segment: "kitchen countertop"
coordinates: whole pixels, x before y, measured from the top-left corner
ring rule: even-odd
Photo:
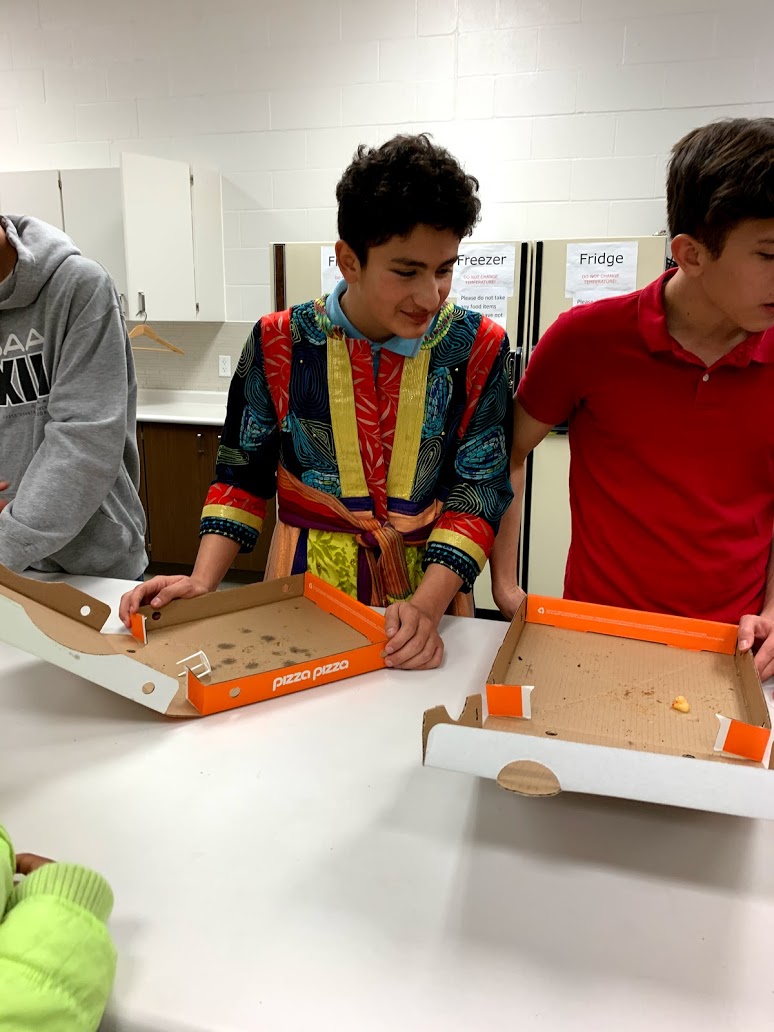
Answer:
[[[225,420],[227,392],[154,389],[139,389],[138,393],[137,410],[137,421],[222,426]]]

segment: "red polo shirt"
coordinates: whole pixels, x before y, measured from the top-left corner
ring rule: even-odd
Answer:
[[[517,398],[528,414],[543,423],[569,422],[572,535],[565,576],[565,597],[618,606],[736,623],[743,614],[761,611],[774,522],[774,330],[751,336],[709,368],[668,334],[663,303],[663,286],[673,269],[640,292],[576,308],[560,316],[540,340],[519,386]]]

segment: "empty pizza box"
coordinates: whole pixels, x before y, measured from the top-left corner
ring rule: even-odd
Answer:
[[[180,717],[202,716],[306,689],[383,667],[382,653],[386,639],[384,617],[314,576],[305,574],[173,602],[159,611],[146,606],[132,619],[132,634],[104,634],[100,631],[110,614],[110,607],[67,584],[32,581],[0,567],[0,640],[83,677],[162,714]]]
[[[739,653],[735,626],[530,595],[516,614],[489,673],[485,702],[481,695],[470,696],[458,721],[441,706],[424,714],[423,746],[424,764],[495,779],[504,788],[526,795],[546,796],[565,791],[605,795],[774,820],[774,774],[770,771],[772,732],[768,708],[751,652]],[[679,695],[688,703],[688,713],[672,707]]]

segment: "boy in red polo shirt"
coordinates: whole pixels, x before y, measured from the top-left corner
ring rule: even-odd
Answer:
[[[572,309],[550,326],[533,354],[517,392],[511,472],[516,500],[505,517],[492,554],[493,594],[503,614],[511,618],[523,595],[514,578],[526,457],[557,423],[569,420],[572,535],[565,576],[565,597],[609,605],[738,623],[740,648],[757,646],[756,663],[763,679],[774,674],[774,248],[774,118],[726,120],[693,130],[674,147],[668,173],[667,204],[675,268],[634,294]]]

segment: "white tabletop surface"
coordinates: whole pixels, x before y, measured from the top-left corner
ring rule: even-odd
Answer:
[[[0,685],[0,814],[20,848],[89,863],[107,874],[117,894],[112,929],[120,954],[116,988],[104,1028],[137,1032],[414,1032],[477,1032],[482,1029],[555,1030],[761,1030],[771,1028],[774,997],[774,824],[582,796],[533,801],[507,794],[496,784],[421,766],[421,718],[426,707],[445,702],[456,715],[466,694],[481,687],[505,625],[447,618],[443,626],[448,655],[442,671],[418,674],[385,671],[202,720],[172,723],[78,678],[1,646],[4,676]],[[77,579],[76,584],[115,604],[123,584]]]
[[[222,427],[225,419],[227,399],[227,392],[153,389],[142,389],[138,391],[137,408],[137,422],[159,422],[210,425]]]

